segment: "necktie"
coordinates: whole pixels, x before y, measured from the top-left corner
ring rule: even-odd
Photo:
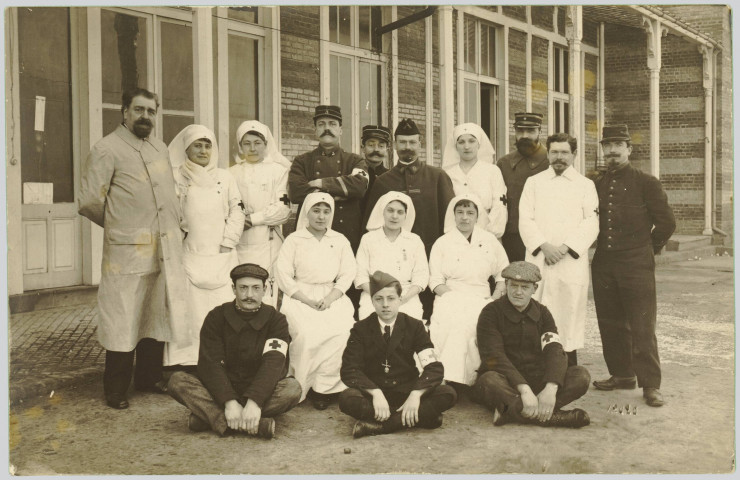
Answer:
[[[386,325],[384,328],[384,332],[383,337],[386,343],[388,343],[389,342],[391,333],[390,326]]]

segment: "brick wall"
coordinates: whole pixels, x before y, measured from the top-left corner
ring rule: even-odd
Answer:
[[[293,7],[281,6],[280,11],[281,35],[281,67],[282,153],[290,159],[315,147],[316,141],[312,118],[315,106],[319,104],[320,86],[319,55],[319,7]]]
[[[524,112],[526,108],[526,47],[527,35],[523,32],[513,29],[509,29],[509,118],[509,123],[510,145],[514,145],[515,141],[513,124],[514,120],[514,114],[518,112]]]
[[[414,120],[421,133],[422,157],[426,158],[426,102],[425,21],[418,21],[398,29],[398,111],[399,119],[408,118]],[[398,8],[398,18],[403,18],[423,9],[423,7],[404,6]]]
[[[543,131],[547,132],[548,117],[547,113],[548,107],[548,76],[549,72],[548,65],[548,47],[549,45],[547,40],[533,35],[532,38],[531,53],[532,59],[531,63],[532,67],[531,80],[532,104],[532,111],[544,114],[543,123]]]
[[[597,124],[598,96],[598,57],[590,54],[584,54],[584,99],[583,103],[585,130],[585,138],[579,138],[579,148],[583,151],[586,164],[586,171],[595,170],[596,166],[598,151],[598,143],[599,134]]]
[[[526,13],[526,6],[520,5],[515,6],[502,6],[502,13],[507,16],[513,18],[526,22],[527,18]]]
[[[553,20],[553,13],[554,7],[550,6],[531,6],[531,16],[532,24],[536,26],[550,31],[554,31]]]

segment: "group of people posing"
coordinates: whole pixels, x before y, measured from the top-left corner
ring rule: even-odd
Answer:
[[[313,118],[319,147],[290,161],[283,157],[268,127],[255,120],[242,123],[236,131],[237,154],[229,170],[218,168],[219,151],[214,133],[201,124],[185,127],[167,147],[151,135],[159,105],[155,94],[140,88],[122,95],[122,125],[95,145],[83,170],[79,212],[104,228],[102,271],[99,293],[99,340],[106,349],[104,388],[107,405],[119,409],[128,408],[127,391],[133,375],[136,390],[169,394],[190,409],[190,430],[241,431],[270,439],[275,432],[274,418],[308,397],[316,409],[325,409],[338,396],[340,410],[356,418],[354,437],[392,432],[405,427],[437,428],[461,389],[494,412],[495,425],[512,422],[577,427],[590,423],[586,411],[560,409],[589,390],[590,373],[577,363],[576,351],[583,346],[589,275],[588,247],[598,241],[592,266],[593,288],[609,379],[593,382],[599,390],[642,387],[648,405],[663,405],[655,328],[656,307],[653,253],[658,253],[676,226],[660,182],[630,165],[631,141],[626,125],[604,126],[602,144],[609,169],[592,181],[573,169],[577,140],[564,132],[549,136],[544,147],[539,141],[543,116],[535,113],[515,114],[516,150],[494,163],[495,150],[480,126],[468,123],[455,127],[445,146],[441,169],[421,159],[420,132],[412,120],[402,120],[395,130],[373,124],[362,128],[362,156],[341,150],[342,116],[338,106],[318,105]],[[282,228],[291,217],[291,204],[299,206],[294,232],[285,237]],[[179,370],[163,381],[163,365],[196,365],[195,370]]]

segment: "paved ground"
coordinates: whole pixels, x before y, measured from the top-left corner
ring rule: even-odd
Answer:
[[[593,425],[577,432],[524,426],[491,427],[489,413],[464,397],[445,417],[445,425],[435,432],[409,431],[397,435],[354,440],[348,436],[353,422],[334,407],[319,413],[304,403],[278,420],[278,437],[270,443],[246,438],[219,439],[211,433],[189,434],[185,425],[186,410],[165,396],[131,394],[131,409],[119,413],[105,407],[101,395],[102,352],[95,339],[95,306],[71,307],[13,315],[10,320],[10,394],[17,401],[10,411],[10,462],[16,474],[171,473],[423,473],[598,473],[717,473],[734,471],[735,351],[733,258],[713,257],[658,267],[658,337],[664,371],[665,408],[651,409],[643,404],[639,391],[607,393],[592,390],[575,405],[589,411]],[[596,379],[606,375],[592,301],[589,301],[586,345],[578,357]],[[622,416],[606,412],[613,403],[638,405],[638,416]],[[245,446],[247,454],[231,453]]]

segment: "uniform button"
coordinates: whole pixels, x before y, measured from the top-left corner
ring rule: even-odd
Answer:
[[[610,222],[613,220],[610,218],[607,219],[609,223]]]
[[[341,219],[340,218],[339,223],[343,223],[343,220]]]
[[[609,194],[610,199],[612,196],[613,198],[613,194]]]
[[[397,381],[394,381],[392,382],[394,386],[395,385],[397,384]]]
[[[613,204],[610,202],[607,204],[611,206]]]
[[[614,179],[612,179],[612,183],[616,183],[616,180]]]
[[[318,171],[315,172],[317,176],[318,175],[321,173]]]
[[[606,238],[611,239],[612,239],[612,236],[609,236]]]
[[[607,245],[608,248],[612,248],[612,245],[608,244],[610,245]]]

